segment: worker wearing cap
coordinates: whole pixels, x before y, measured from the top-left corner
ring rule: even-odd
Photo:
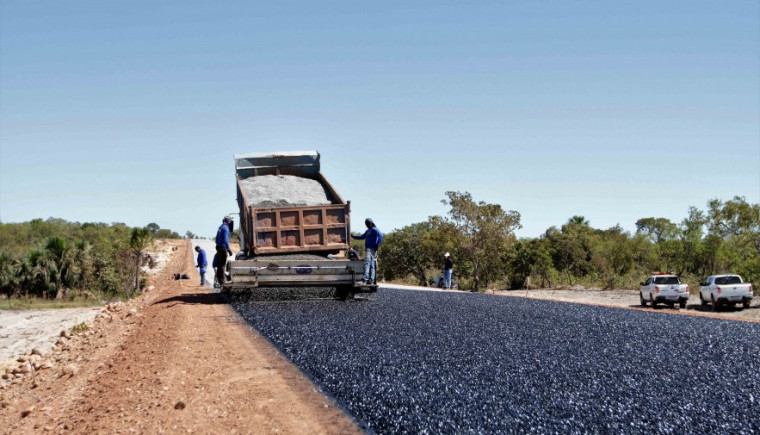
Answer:
[[[371,218],[368,218],[364,221],[367,228],[363,235],[357,236],[352,235],[352,238],[365,240],[365,248],[364,271],[362,279],[362,283],[376,284],[376,267],[377,251],[383,240],[383,234],[377,227]]]
[[[449,289],[452,285],[453,261],[451,257],[449,252],[447,252],[443,255],[445,260],[443,274],[444,272],[444,288]]]
[[[216,272],[216,276],[220,284],[224,284],[225,280],[225,268],[228,256],[232,256],[232,252],[229,244],[230,226],[232,222],[232,218],[229,216],[224,216],[222,225],[219,228],[216,235],[216,249],[217,253]]]
[[[196,265],[199,269],[201,281],[200,286],[205,286],[205,276],[207,264],[207,259],[206,252],[200,246],[196,246],[194,251],[198,252],[197,261],[197,265]]]

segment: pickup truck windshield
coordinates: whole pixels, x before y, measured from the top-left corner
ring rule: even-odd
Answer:
[[[742,284],[740,277],[738,276],[726,276],[722,277],[717,277],[715,280],[715,284],[718,285]]]
[[[657,277],[653,280],[655,284],[680,284],[680,279],[677,277]]]

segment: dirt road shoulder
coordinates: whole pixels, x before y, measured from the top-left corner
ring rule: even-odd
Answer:
[[[54,362],[53,367],[36,370],[18,383],[0,391],[0,428],[9,433],[28,433],[72,431],[79,433],[103,432],[192,433],[357,433],[358,429],[353,422],[265,340],[240,321],[232,309],[217,295],[184,280],[176,281],[171,278],[175,272],[194,274],[192,254],[188,244],[175,254],[167,267],[152,280],[155,289],[126,304],[112,305],[98,317],[87,331],[62,341],[48,358]]]

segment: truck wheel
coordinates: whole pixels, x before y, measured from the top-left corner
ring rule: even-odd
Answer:
[[[686,308],[687,300],[685,299],[683,299],[679,301],[679,308],[684,309]]]
[[[657,308],[657,303],[653,295],[653,294],[650,293],[650,300],[652,308],[655,309]]]
[[[745,309],[750,308],[750,305],[751,301],[749,300],[744,300],[742,303],[743,308]]]
[[[350,298],[351,298],[352,300],[353,296],[352,288],[349,286],[342,285],[344,286],[337,286],[336,289],[336,298],[339,300],[344,301]]]
[[[641,292],[640,293],[640,302],[641,306],[645,307],[646,305],[646,301],[643,296]]]
[[[708,305],[708,301],[704,299],[700,291],[700,294],[699,294],[701,306],[705,306]]]
[[[711,299],[713,311],[718,312],[720,309],[719,304],[715,299],[714,295],[711,295]]]

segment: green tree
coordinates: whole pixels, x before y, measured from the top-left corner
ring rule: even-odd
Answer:
[[[151,233],[151,235],[155,237],[159,230],[161,229],[159,225],[155,223],[150,223],[144,227]]]
[[[529,287],[533,283],[528,280],[532,277],[537,278],[540,282],[539,287],[546,287],[551,285],[551,274],[553,269],[552,262],[551,249],[549,244],[545,238],[539,238],[535,239],[524,239],[519,241],[508,260],[510,268],[510,288],[516,289]]]
[[[151,245],[152,241],[152,234],[145,228],[133,228],[131,232],[130,243],[130,248],[134,251],[135,261],[135,283],[134,290],[137,291],[139,290],[140,265],[145,249]],[[130,297],[129,293],[126,297]]]
[[[520,228],[520,214],[515,211],[504,211],[499,204],[489,204],[482,201],[476,203],[469,192],[446,191],[447,198],[441,202],[450,207],[447,218],[441,219],[441,224],[446,224],[456,230],[456,241],[462,252],[472,263],[472,291],[478,291],[482,283],[487,287],[489,283],[504,275],[505,268],[504,259],[504,253],[513,247],[515,243],[514,230]]]
[[[653,243],[659,244],[667,240],[673,239],[678,234],[678,226],[666,218],[656,218],[650,217],[637,220],[636,224],[637,232],[650,238]]]
[[[421,222],[406,226],[398,230],[386,234],[382,245],[383,265],[381,272],[387,281],[412,275],[420,285],[427,285],[428,281],[426,274],[427,270],[432,266],[429,238],[430,234],[434,231],[431,222]]]

